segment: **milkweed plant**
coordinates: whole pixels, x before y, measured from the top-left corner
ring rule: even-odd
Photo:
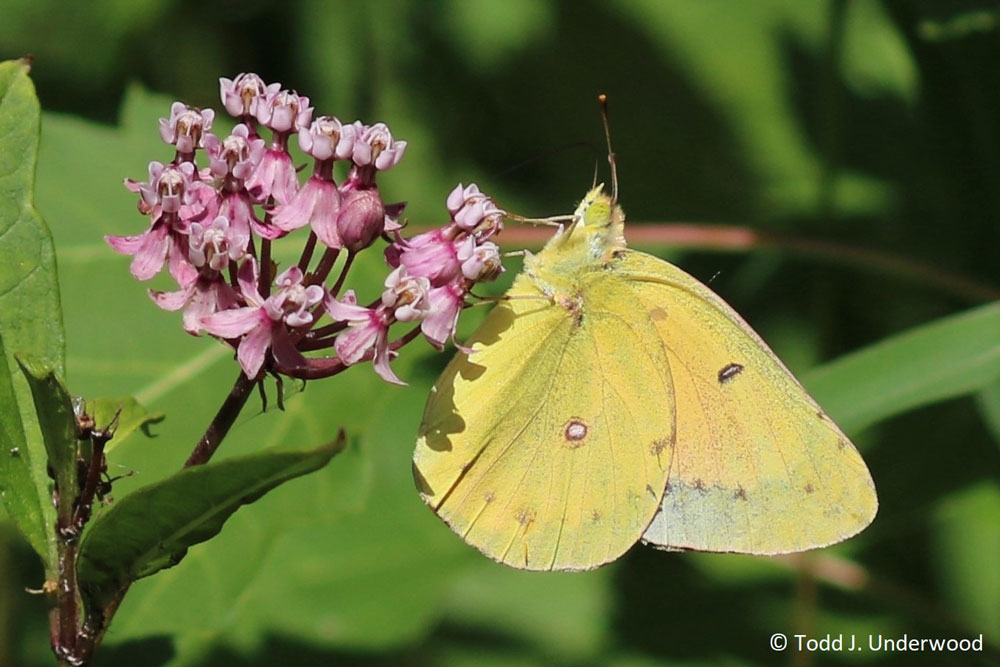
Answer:
[[[265,379],[277,381],[279,406],[283,379],[317,381],[367,362],[386,382],[402,384],[391,364],[406,345],[421,337],[440,350],[453,338],[459,316],[475,283],[494,280],[503,270],[495,237],[506,214],[474,185],[458,185],[444,198],[449,220],[438,228],[408,236],[402,203],[385,203],[377,185],[379,174],[400,164],[407,146],[383,123],[346,122],[316,112],[307,97],[248,73],[220,80],[221,108],[237,122],[227,137],[215,132],[216,111],[175,102],[159,124],[160,138],[175,151],[170,162],[151,161],[146,180],[124,180],[144,220],[135,235],[104,237],[112,250],[131,256],[130,273],[137,281],[146,282],[166,270],[177,289],[148,291],[153,306],[178,314],[178,332],[213,338],[232,349],[239,376],[177,475],[137,490],[110,504],[105,446],[119,434],[154,419],[137,405],[72,397],[55,367],[12,350],[23,373],[0,376],[0,400],[12,401],[25,383],[35,412],[16,424],[17,410],[6,410],[1,435],[9,443],[11,456],[4,458],[3,494],[8,511],[45,562],[46,580],[41,590],[50,602],[50,640],[60,664],[83,665],[91,659],[132,582],[178,563],[190,546],[214,536],[237,508],[287,480],[323,467],[343,447],[344,433],[319,448],[271,451],[207,464],[257,386],[266,402]],[[359,253],[372,249],[383,254],[386,272],[379,299],[365,305],[343,285]],[[272,258],[272,242],[293,235],[302,241],[298,261],[283,267]],[[312,165],[297,164],[288,148],[295,141]],[[32,452],[32,420],[44,445]]]

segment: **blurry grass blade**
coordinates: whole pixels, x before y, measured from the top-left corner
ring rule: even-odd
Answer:
[[[123,585],[177,564],[191,547],[216,535],[226,521],[241,505],[253,502],[281,483],[321,468],[344,447],[345,439],[342,431],[334,441],[314,449],[276,449],[186,469],[162,481],[140,489],[127,496],[98,518],[85,536],[81,548],[79,576],[82,588],[97,604],[102,604]]]
[[[1000,378],[997,379],[985,386],[976,396],[978,407],[987,427],[992,434],[997,444],[1000,445]]]
[[[118,414],[117,426],[114,430],[114,436],[108,443],[105,449],[106,453],[119,445],[138,429],[143,429],[150,424],[157,423],[163,420],[166,416],[161,412],[150,412],[133,397],[115,398],[116,399],[102,398],[86,402],[86,409],[94,417],[96,429],[106,428]]]
[[[849,433],[855,433],[877,422],[917,407],[976,392],[1000,378],[1000,301],[921,326],[840,358],[808,374],[804,383],[838,424]]]
[[[1000,560],[996,556],[1000,549],[1000,525],[996,520],[1000,505],[1000,486],[994,481],[984,481],[976,485],[959,490],[939,505],[933,518],[935,565],[941,590],[945,592],[952,608],[961,613],[971,626],[982,629],[993,641],[1000,641]]]
[[[8,367],[4,362],[0,367],[0,496],[8,514],[41,558],[47,562],[50,558],[50,539],[54,539],[54,515],[45,467],[45,450],[32,451],[26,445],[15,394]],[[2,336],[0,336],[0,359],[5,358]]]
[[[77,444],[75,420],[70,396],[54,371],[35,361],[18,358],[18,363],[30,387],[46,453],[48,466],[52,469],[57,487],[63,500],[60,504],[59,513],[67,526],[74,510],[71,500],[77,493]]]

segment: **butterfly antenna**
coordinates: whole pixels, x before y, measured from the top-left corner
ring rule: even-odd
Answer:
[[[601,106],[601,113],[608,153],[608,161],[611,169],[612,181],[612,204],[617,203],[618,195],[618,181],[615,154],[612,149],[611,142],[607,98],[604,93],[598,95],[598,100]]]

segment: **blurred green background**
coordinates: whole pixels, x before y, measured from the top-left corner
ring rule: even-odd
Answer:
[[[605,163],[595,94],[608,93],[623,205],[632,221],[723,223],[841,246],[822,262],[793,243],[721,254],[711,245],[681,253],[664,243],[648,247],[706,281],[753,324],[796,374],[898,332],[994,299],[1000,292],[1000,13],[997,2],[867,1],[544,2],[539,0],[319,2],[102,0],[86,3],[6,0],[0,25],[0,57],[35,56],[32,74],[45,112],[36,202],[55,235],[67,333],[69,389],[88,396],[133,395],[168,418],[153,429],[156,438],[130,437],[110,452],[112,473],[137,472],[114,485],[119,497],[178,468],[237,374],[223,346],[182,333],[178,316],[157,310],[101,236],[136,233],[144,225],[121,178],[144,178],[147,161],[171,159],[155,125],[174,99],[219,109],[217,78],[250,70],[310,97],[318,112],[385,123],[409,144],[404,162],[379,181],[387,201],[405,200],[414,227],[444,222],[444,199],[456,182],[476,182],[509,210],[537,216],[569,212]],[[880,495],[881,511],[870,529],[844,544],[788,562],[729,555],[668,554],[637,547],[615,565],[584,574],[532,574],[502,568],[463,544],[422,505],[410,478],[410,454],[427,390],[449,357],[420,343],[407,348],[395,367],[410,387],[388,387],[364,366],[291,397],[285,413],[260,411],[254,400],[219,454],[229,455],[277,444],[318,444],[346,426],[354,444],[325,470],[292,483],[236,514],[216,540],[193,548],[181,565],[133,586],[101,650],[98,665],[543,665],[998,664],[1000,640],[1000,382],[977,395],[922,408],[850,434],[870,465]],[[44,603],[22,591],[41,584],[41,568],[9,524],[0,521],[0,665],[50,665]],[[774,632],[893,637],[986,637],[984,654],[771,652],[767,642]],[[377,294],[384,269],[375,255],[353,276],[364,300]],[[479,314],[467,313],[462,331],[471,331]]]

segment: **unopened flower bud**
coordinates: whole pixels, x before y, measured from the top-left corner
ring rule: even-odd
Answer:
[[[357,252],[371,245],[382,233],[385,227],[385,208],[377,189],[352,190],[343,195],[340,212],[337,221],[337,228],[343,247],[353,252]]]

